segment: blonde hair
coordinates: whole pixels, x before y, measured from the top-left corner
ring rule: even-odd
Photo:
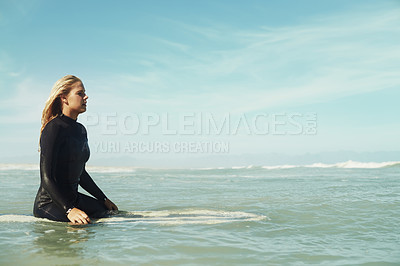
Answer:
[[[66,95],[70,92],[72,85],[76,83],[81,81],[78,77],[71,75],[67,75],[58,80],[54,85],[52,89],[49,97],[46,102],[42,113],[41,124],[42,124],[41,129],[41,134],[48,122],[49,122],[53,119],[62,114],[62,107],[61,96]]]

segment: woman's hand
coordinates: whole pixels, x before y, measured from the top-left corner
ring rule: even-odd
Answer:
[[[71,224],[75,225],[86,224],[91,223],[91,221],[87,214],[83,211],[77,208],[73,208],[68,214],[67,217],[71,222]]]
[[[105,205],[108,210],[114,210],[118,211],[118,207],[111,201],[107,198],[106,198],[104,202]]]

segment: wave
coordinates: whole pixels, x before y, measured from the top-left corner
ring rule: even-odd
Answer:
[[[234,222],[269,220],[266,216],[243,212],[235,211],[202,210],[188,209],[186,210],[171,210],[149,211],[122,212],[114,216],[93,220],[93,224],[100,223],[112,224],[125,223],[140,223],[149,224],[172,225],[197,224],[214,224]],[[43,221],[50,222],[54,222],[47,219],[37,218],[30,215],[16,215],[13,214],[9,215],[0,215],[0,222],[6,222],[13,223],[17,222],[28,223]]]
[[[260,168],[272,170],[275,169],[287,169],[299,167],[301,166],[293,165],[278,165],[276,166],[263,166]]]
[[[230,167],[233,169],[251,169],[255,167],[252,165],[248,165],[250,166],[236,166]]]
[[[186,210],[173,210],[151,211],[139,211],[126,213],[121,217],[100,218],[97,222],[111,224],[131,222],[138,223],[170,225],[199,224],[214,224],[244,221],[259,221],[269,219],[265,216],[251,213],[231,211],[203,210],[197,210],[190,209]]]
[[[35,170],[39,170],[39,164],[0,164],[0,170],[30,170],[28,171]]]
[[[365,169],[369,169],[384,168],[396,166],[400,166],[400,161],[377,162],[360,162],[349,160],[350,161],[336,163],[332,164],[319,163],[315,163],[306,165],[288,165],[266,166],[262,166],[263,169],[280,169],[301,168],[299,167],[306,168],[334,168]]]
[[[293,164],[259,166],[251,165],[245,166],[219,167],[197,168],[189,168],[186,170],[237,170],[260,169],[265,169],[270,170],[281,169],[304,168],[347,168],[372,169],[381,168],[396,167],[400,167],[400,161],[374,162],[360,162],[349,160],[349,161],[330,164],[322,163],[317,163],[302,165],[291,165]],[[89,172],[98,173],[133,173],[140,169],[150,169],[152,168],[130,167],[121,167],[99,166],[86,166],[86,168]],[[39,164],[0,164],[0,171],[9,170],[26,170],[30,171],[35,170],[39,170]],[[173,170],[171,169],[164,169],[167,170]]]
[[[254,165],[242,166],[225,167],[207,168],[192,168],[192,170],[234,170],[257,169],[265,169],[270,170],[281,169],[304,168],[334,168],[365,169],[387,168],[390,167],[400,167],[400,161],[375,162],[359,162],[350,160],[348,161],[330,164],[322,163],[317,163],[301,165],[288,164],[280,165],[255,166]]]
[[[31,215],[18,215],[13,214],[9,215],[0,215],[0,222],[9,222],[13,223],[20,222],[33,222],[46,220],[44,221],[50,221],[50,220],[39,218],[37,218]]]
[[[90,172],[103,173],[130,173],[134,172],[138,169],[137,168],[131,167],[119,167],[97,166],[86,166],[86,170]],[[13,170],[38,171],[39,169],[39,164],[0,164],[0,171]]]
[[[353,161],[349,160],[349,161],[337,163],[335,164],[330,164],[316,163],[309,165],[305,165],[305,167],[312,168],[359,168],[370,169],[383,168],[396,166],[400,166],[400,162],[398,161],[378,162],[361,162]]]
[[[86,170],[89,172],[104,173],[131,173],[136,172],[137,168],[131,167],[117,167],[99,166],[86,166]]]

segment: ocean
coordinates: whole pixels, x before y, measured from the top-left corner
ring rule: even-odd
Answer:
[[[32,217],[32,206],[39,184],[39,172],[36,165],[0,165],[0,265],[400,265],[400,162],[366,163],[348,161],[335,164],[292,165],[197,169],[149,169],[135,168],[87,167],[89,173],[106,194],[123,212],[112,217],[95,220],[91,225],[77,226]]]

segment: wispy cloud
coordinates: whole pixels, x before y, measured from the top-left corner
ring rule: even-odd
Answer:
[[[180,43],[164,39],[157,37],[155,37],[151,38],[155,41],[159,42],[166,45],[167,46],[174,48],[181,52],[187,52],[189,49],[188,45],[187,45]]]
[[[50,89],[45,93],[43,89],[40,86],[41,82],[31,77],[27,77],[22,79],[9,89],[12,93],[6,97],[4,94],[0,102],[0,123],[5,124],[21,124],[19,125],[37,123],[40,127],[41,111],[48,96]]]
[[[88,111],[100,112],[105,109],[120,111],[166,111],[170,110],[179,111],[247,112],[289,106],[298,106],[321,102],[328,102],[333,99],[380,90],[400,84],[399,68],[400,50],[400,26],[399,9],[380,11],[365,11],[357,13],[342,14],[324,18],[310,18],[305,24],[288,27],[270,27],[261,25],[257,28],[247,29],[239,29],[226,25],[216,24],[212,27],[193,25],[177,21],[168,21],[184,38],[169,39],[165,37],[153,36],[147,37],[163,47],[162,52],[153,51],[133,58],[137,67],[143,66],[143,71],[110,74],[104,80],[95,76],[87,89],[90,97]],[[41,89],[43,95],[34,100],[40,104],[40,108],[22,104],[34,97],[31,88],[36,81],[24,79],[17,86],[17,95],[3,103],[3,108],[12,107],[22,111],[16,111],[17,117],[3,117],[2,121],[26,121],[34,117],[26,117],[26,113],[38,113],[37,109],[41,109],[49,91]]]
[[[200,109],[253,111],[261,109],[293,104],[300,105],[327,101],[346,96],[380,90],[400,84],[399,68],[400,50],[400,24],[399,9],[382,11],[363,11],[324,18],[310,19],[306,24],[289,27],[262,27],[247,30],[231,28],[226,26],[210,28],[175,22],[173,26],[180,25],[180,31],[196,37],[194,41],[186,40],[184,44],[178,41],[160,40],[166,45],[176,47],[179,52],[147,55],[146,59],[152,63],[151,70],[140,75],[119,75],[117,85],[126,88],[133,88],[140,83],[140,96],[163,95],[164,103],[156,102],[167,106],[171,102],[177,102],[176,108],[196,108]],[[207,46],[195,45],[199,37]]]

